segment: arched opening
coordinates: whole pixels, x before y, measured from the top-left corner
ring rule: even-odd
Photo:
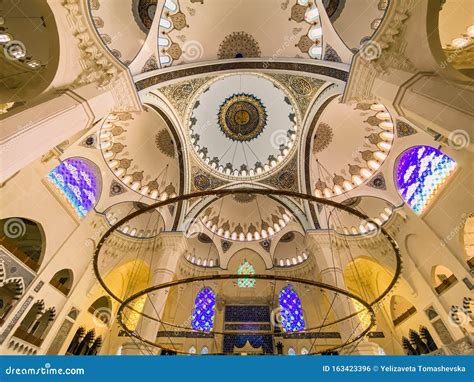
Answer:
[[[64,197],[77,214],[79,218],[84,218],[90,210],[94,208],[97,203],[101,190],[101,178],[100,171],[94,163],[84,158],[68,158],[63,161],[48,174],[48,178]]]
[[[206,332],[210,332],[214,326],[215,312],[216,300],[216,296],[214,292],[211,288],[205,287],[200,290],[197,295],[195,300],[193,312],[192,317],[192,329]]]
[[[256,274],[255,269],[253,265],[245,259],[244,259],[242,263],[240,265],[237,271],[237,274],[244,276],[250,276]],[[243,277],[238,279],[237,280],[237,284],[239,288],[253,288],[255,285],[256,281],[254,278],[248,277]]]
[[[36,272],[39,268],[43,259],[45,246],[45,236],[41,225],[29,219],[17,217],[13,217],[0,220],[0,245],[2,245],[11,253],[31,269]]]
[[[19,111],[24,105],[38,96],[47,89],[53,80],[57,70],[59,61],[59,36],[53,12],[45,1],[37,0],[30,0],[25,7],[18,6],[18,2],[13,0],[4,0],[2,6],[2,27],[1,36],[2,50],[5,54],[0,55],[0,81],[1,85],[0,99],[10,101],[0,105],[0,119],[2,114],[8,116],[13,111]]]
[[[279,294],[279,305],[281,310],[282,326],[283,331],[288,333],[300,331],[305,328],[305,322],[300,298],[295,290],[292,285],[288,285],[281,290]]]
[[[81,326],[77,330],[67,350],[66,355],[97,355],[99,351],[102,346],[102,337],[100,336],[96,337],[94,328],[86,332],[85,328]],[[121,350],[121,346],[119,349]]]
[[[95,300],[88,309],[88,312],[95,316],[95,317],[101,321],[106,325],[109,325],[111,317],[112,311],[112,305],[110,297],[106,296],[102,296]]]
[[[394,327],[400,324],[412,316],[417,312],[416,308],[406,299],[402,296],[398,295],[391,296],[390,305],[390,309],[391,317]]]
[[[55,274],[50,281],[50,284],[61,292],[65,295],[67,296],[71,290],[73,283],[73,273],[71,269],[62,269]]]
[[[456,277],[451,270],[444,266],[440,265],[437,265],[432,268],[432,282],[434,288],[438,294],[442,294],[451,287],[458,282]]]
[[[422,214],[440,191],[443,184],[447,181],[454,171],[456,167],[456,162],[448,156],[437,149],[430,146],[414,146],[403,152],[397,160],[396,169],[396,185],[399,193],[403,199],[416,214]]]
[[[474,65],[471,58],[473,46],[474,28],[474,24],[472,16],[472,2],[469,0],[448,0],[443,2],[439,12],[438,26],[439,38],[445,57],[444,65],[450,64],[455,69],[467,76],[474,77]]]
[[[40,347],[50,328],[52,323],[54,320],[56,315],[55,308],[44,309],[44,303],[42,300],[35,303],[30,309],[27,314],[21,322],[14,334],[14,336],[35,346]]]
[[[303,262],[309,258],[308,251],[306,247],[305,238],[300,232],[290,231],[281,236],[281,237],[277,244],[276,244],[273,256],[273,261],[274,265],[282,267],[283,266],[287,266],[287,260],[290,260],[290,265],[297,265]]]
[[[464,250],[465,256],[466,254],[468,264],[470,268],[474,268],[474,215],[472,212],[465,221],[461,237],[461,244]]]
[[[16,304],[20,298],[24,291],[23,279],[19,278],[6,281],[0,288],[0,326],[4,323],[6,318],[12,309]]]

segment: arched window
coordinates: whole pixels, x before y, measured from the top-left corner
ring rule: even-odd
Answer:
[[[203,346],[201,350],[201,354],[202,354],[204,355],[209,353],[209,350],[207,346]]]
[[[305,323],[300,299],[291,284],[280,291],[279,298],[279,304],[281,309],[282,327],[285,332],[293,332],[303,330],[305,326]]]
[[[192,317],[192,329],[206,332],[210,332],[213,328],[214,323],[215,309],[216,299],[214,291],[210,288],[206,287],[199,291],[196,297]]]
[[[5,279],[5,267],[3,262],[0,262],[0,326],[4,323],[6,318],[16,304],[24,293],[25,287],[23,280],[23,278],[11,278]]]
[[[50,281],[50,284],[60,291],[65,295],[68,295],[72,287],[73,281],[73,274],[71,270],[69,269],[64,269],[59,271],[54,275]]]
[[[196,348],[193,346],[191,346],[188,351],[189,354],[196,354]]]
[[[405,321],[412,316],[417,313],[416,308],[406,299],[402,296],[396,295],[392,295],[390,302],[390,309],[392,321],[395,327]]]
[[[49,330],[56,315],[55,308],[45,309],[43,300],[39,300],[33,305],[25,316],[16,330],[14,336],[38,347],[40,347]]]
[[[432,269],[432,278],[433,286],[438,294],[441,294],[458,282],[456,277],[451,270],[444,266],[440,265],[435,265]]]
[[[307,355],[309,352],[307,348],[303,347],[301,350],[301,355]]]
[[[402,197],[415,213],[421,214],[439,190],[441,186],[452,173],[456,166],[456,162],[448,156],[437,149],[429,146],[415,146],[405,151],[400,157],[398,161],[396,173],[396,180],[398,191]]]
[[[93,314],[97,319],[101,321],[106,325],[110,323],[112,315],[112,304],[110,298],[106,296],[103,296],[94,301],[94,302],[88,309],[89,313]]]
[[[0,220],[0,245],[2,245],[15,256],[30,268],[35,271],[38,270],[43,258],[44,250],[44,234],[41,226],[35,222],[24,218],[13,217]]]
[[[80,218],[85,217],[90,210],[95,206],[99,193],[100,185],[96,170],[92,162],[79,158],[69,158],[62,162],[47,175],[49,179],[66,198]]]
[[[239,266],[237,273],[239,275],[253,275],[255,274],[255,270],[253,266],[247,260],[243,260],[245,261]],[[239,288],[251,288],[255,286],[256,280],[252,278],[244,277],[246,278],[239,278],[237,282]]]
[[[290,347],[289,347],[288,351],[288,355],[293,356],[297,355],[296,354],[296,352],[294,348]]]

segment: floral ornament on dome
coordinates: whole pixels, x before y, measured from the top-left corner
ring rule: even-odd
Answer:
[[[405,201],[416,214],[421,214],[446,181],[456,168],[456,162],[448,156],[437,149],[429,146],[416,146],[405,151],[398,160],[396,179],[398,191]]]
[[[98,185],[94,169],[84,160],[77,158],[72,159],[70,158],[62,162],[48,174],[48,178],[65,197],[72,206],[79,217],[84,218],[90,210],[94,207],[97,201]]]

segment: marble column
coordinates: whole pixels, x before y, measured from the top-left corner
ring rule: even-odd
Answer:
[[[343,270],[338,258],[332,254],[331,245],[327,232],[310,232],[307,236],[309,247],[315,255],[319,270],[319,278],[321,282],[331,285],[344,290],[347,290],[343,274]],[[330,304],[332,304],[332,309],[335,315],[336,319],[346,317],[355,312],[353,304],[346,296],[331,291],[325,290]],[[359,323],[358,317],[354,317],[338,323],[342,343],[353,338],[364,329],[363,325]]]
[[[154,252],[153,257],[150,261],[151,267],[151,281],[149,286],[159,285],[173,280],[177,269],[177,265],[180,258],[185,251],[187,243],[186,238],[182,232],[162,232],[159,237],[159,248]],[[169,288],[149,293],[144,306],[143,313],[159,319],[163,318],[165,308],[169,292]],[[139,322],[136,329],[141,337],[155,343],[158,330],[171,330],[173,329],[156,321],[142,316]],[[143,354],[144,349],[142,344],[135,345],[128,343],[124,347],[123,354]],[[144,345],[148,354],[152,351],[157,354],[157,349]]]

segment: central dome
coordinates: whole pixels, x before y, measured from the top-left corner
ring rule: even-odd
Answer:
[[[260,100],[255,96],[248,94],[240,93],[227,98],[220,108],[219,115],[219,125],[221,129],[230,139],[242,142],[251,140],[257,137],[262,132],[266,125],[266,109]]]
[[[267,175],[281,166],[292,153],[296,137],[298,118],[291,97],[279,83],[270,77],[248,73],[241,73],[218,77],[203,87],[196,95],[188,110],[189,130],[189,138],[197,158],[208,170],[217,175],[232,178],[253,178]]]

